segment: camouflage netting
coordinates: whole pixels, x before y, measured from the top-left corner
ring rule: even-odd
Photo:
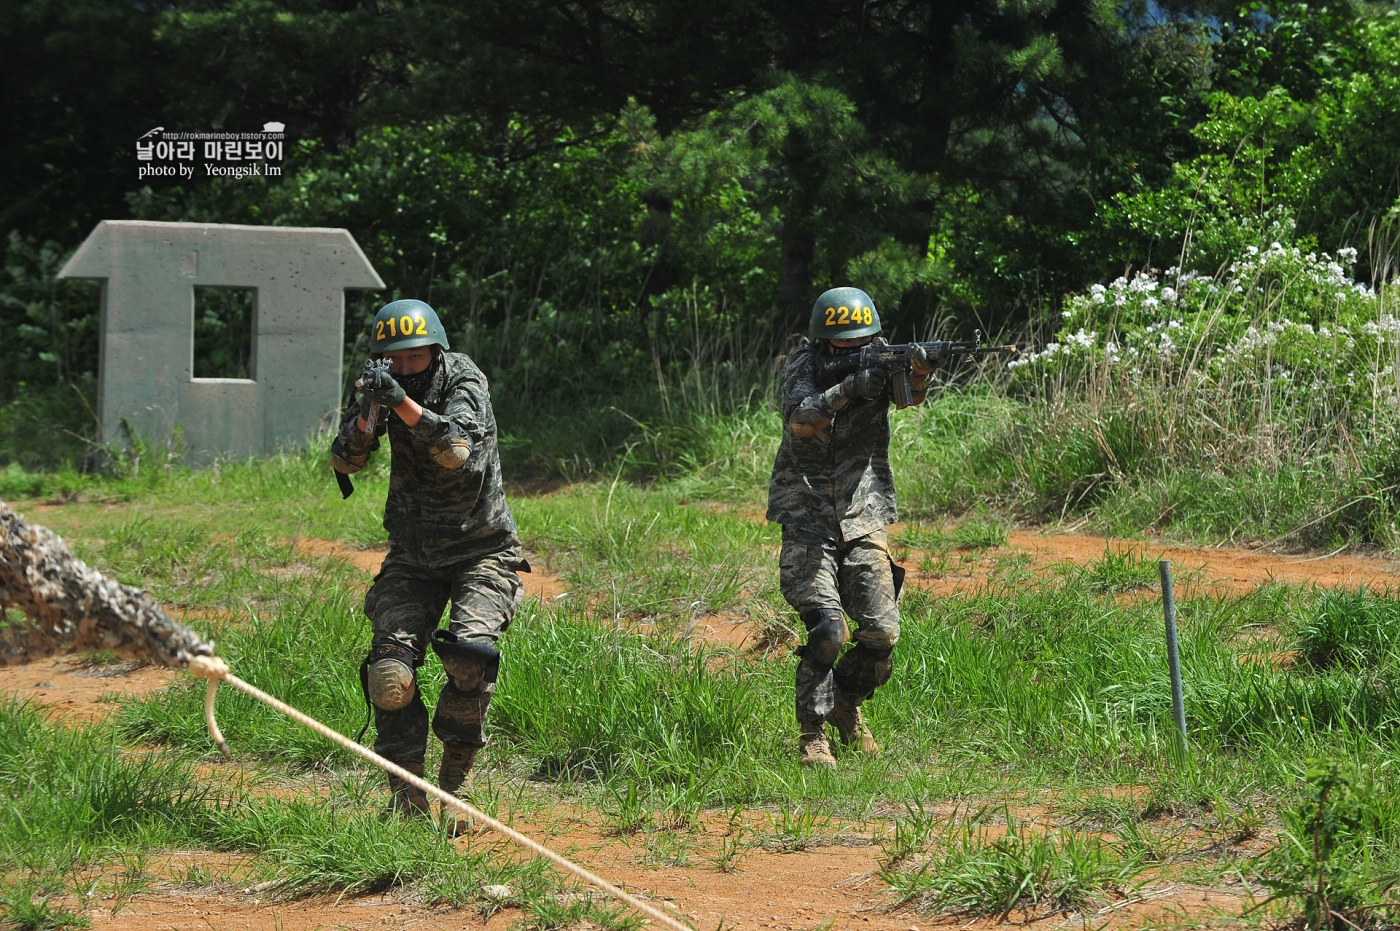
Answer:
[[[0,666],[19,665],[54,654],[111,650],[123,657],[149,659],[171,667],[185,668],[193,657],[213,655],[214,647],[188,628],[171,620],[145,592],[120,584],[76,559],[58,536],[42,526],[28,524],[0,500],[0,615]],[[15,618],[16,610],[26,617]]]

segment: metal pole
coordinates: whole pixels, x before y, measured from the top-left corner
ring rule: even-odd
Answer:
[[[1162,559],[1159,563],[1163,600],[1168,659],[1174,715],[1181,740],[1181,748],[1184,753],[1187,746],[1187,737],[1176,625],[1176,614],[1169,561]]]

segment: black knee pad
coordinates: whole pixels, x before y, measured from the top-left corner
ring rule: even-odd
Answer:
[[[431,648],[438,654],[448,675],[457,689],[465,693],[474,692],[496,681],[499,673],[500,653],[487,638],[471,638],[461,639],[450,630],[441,628],[434,631],[430,640]]]
[[[843,611],[827,608],[803,612],[801,618],[808,631],[808,642],[798,651],[804,660],[821,667],[829,667],[835,663],[848,639],[848,630]]]

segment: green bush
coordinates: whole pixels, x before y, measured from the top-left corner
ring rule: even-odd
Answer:
[[[1296,647],[1307,662],[1315,668],[1325,668],[1338,665],[1353,669],[1367,669],[1383,666],[1394,667],[1400,653],[1400,603],[1392,599],[1369,596],[1363,588],[1355,592],[1327,591],[1320,595],[1314,609],[1294,631]]]
[[[1308,929],[1363,929],[1391,927],[1400,907],[1391,893],[1396,882],[1396,844],[1400,837],[1400,809],[1395,805],[1393,792],[1377,785],[1373,778],[1350,765],[1313,760],[1306,773],[1306,784],[1301,798],[1282,812],[1284,827],[1277,847],[1258,864],[1261,879],[1272,892],[1269,900],[1300,908]]]

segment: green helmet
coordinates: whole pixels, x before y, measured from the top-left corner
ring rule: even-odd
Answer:
[[[380,309],[374,318],[370,352],[376,354],[398,350],[416,348],[436,344],[445,350],[450,348],[444,328],[434,310],[425,302],[412,299],[391,302]]]
[[[862,290],[851,287],[841,287],[826,291],[817,300],[813,308],[809,328],[809,336],[812,340],[825,339],[851,339],[875,334],[881,332],[881,323],[871,298]]]

